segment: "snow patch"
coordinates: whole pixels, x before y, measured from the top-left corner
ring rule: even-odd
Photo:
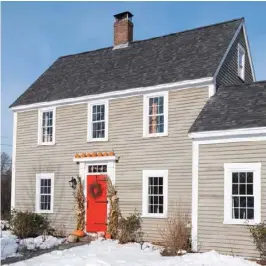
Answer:
[[[12,266],[33,266],[37,265],[44,266],[65,265],[72,266],[120,266],[124,265],[129,266],[203,266],[257,266],[257,264],[243,259],[230,256],[221,255],[214,251],[207,252],[205,253],[187,254],[183,256],[171,257],[161,257],[159,248],[148,243],[144,243],[142,250],[140,244],[132,243],[121,245],[116,241],[99,239],[87,245],[76,247],[66,250],[56,251],[36,257],[23,262],[12,264]]]

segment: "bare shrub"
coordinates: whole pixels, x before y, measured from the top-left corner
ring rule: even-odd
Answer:
[[[182,255],[184,251],[191,251],[191,244],[190,237],[191,233],[190,222],[186,214],[182,210],[181,208],[177,208],[179,209],[173,213],[170,217],[165,220],[165,225],[161,230],[160,228],[160,232],[162,239],[163,249],[160,255],[167,256],[171,256]]]
[[[140,230],[141,228],[142,218],[141,220],[140,214],[135,211],[135,213],[129,215],[127,218],[121,217],[118,223],[118,237],[119,243],[124,244],[124,243],[140,241],[139,240],[141,232]]]
[[[262,259],[266,259],[266,223],[265,221],[261,223],[253,226],[248,226],[250,232],[253,239],[253,242],[256,244],[256,248],[259,252]]]
[[[12,210],[10,222],[11,232],[19,238],[35,237],[41,235],[45,235],[54,233],[54,229],[50,226],[50,222],[47,217],[43,216],[39,214],[27,211],[23,212],[24,211]]]

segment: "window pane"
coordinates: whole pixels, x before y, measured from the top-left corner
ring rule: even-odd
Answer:
[[[240,186],[240,190],[239,194],[242,195],[246,195],[246,185],[245,184],[241,184]]]
[[[247,195],[253,195],[253,184],[247,184]]]
[[[148,213],[154,213],[154,206],[153,205],[149,205],[148,208]]]
[[[233,184],[232,187],[232,194],[234,195],[238,195],[238,184]]]
[[[159,186],[159,194],[162,195],[163,193],[163,186]]]
[[[154,177],[154,185],[158,185],[158,177]]]
[[[240,207],[246,207],[246,197],[240,197]]]
[[[238,183],[238,173],[232,173],[232,179],[233,183]]]
[[[159,190],[158,186],[154,186],[154,193],[156,196],[159,192]]]
[[[246,183],[246,173],[240,173],[240,183]]]
[[[248,172],[247,175],[247,183],[253,183],[253,173],[252,172]]]
[[[149,185],[153,185],[153,177],[149,177]]]
[[[232,200],[233,206],[234,207],[239,207],[239,197],[233,197],[233,202]]]
[[[159,213],[163,213],[163,206],[161,204],[159,207]]]
[[[246,208],[240,208],[240,219],[247,219]]]
[[[234,219],[239,219],[239,208],[233,208],[233,214],[232,212],[233,218]]]
[[[254,208],[254,197],[247,197],[247,207],[252,208]]]
[[[163,205],[163,196],[159,196],[159,204],[162,205]]]
[[[247,209],[247,219],[254,219],[254,209]]]
[[[159,185],[161,185],[162,187],[163,183],[163,177],[160,177],[159,180]]]

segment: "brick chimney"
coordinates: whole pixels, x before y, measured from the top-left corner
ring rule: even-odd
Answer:
[[[114,26],[114,46],[125,45],[132,41],[133,41],[133,26],[132,19],[133,15],[130,12],[126,11],[128,12],[124,12],[114,15],[115,19]]]

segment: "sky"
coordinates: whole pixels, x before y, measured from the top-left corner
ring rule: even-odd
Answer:
[[[266,2],[1,2],[1,9],[1,143],[1,149],[11,155],[12,151],[12,129],[13,117],[12,112],[8,107],[18,97],[60,56],[88,51],[113,45],[113,15],[125,11],[133,12],[134,32],[134,40],[140,40],[194,28],[237,18],[245,17],[248,36],[257,80],[266,80],[266,18],[265,14]]]

